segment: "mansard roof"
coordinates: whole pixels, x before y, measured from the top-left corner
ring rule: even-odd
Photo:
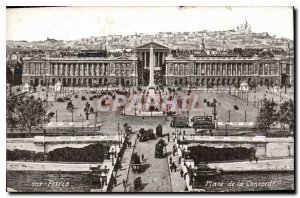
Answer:
[[[47,59],[48,58],[38,57],[25,57],[24,59],[23,57],[23,61],[46,61]]]

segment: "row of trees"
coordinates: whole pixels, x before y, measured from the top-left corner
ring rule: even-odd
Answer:
[[[263,104],[259,111],[259,113],[255,124],[257,128],[263,131],[264,132],[268,135],[270,131],[270,129],[276,125],[280,124],[284,131],[284,133],[287,127],[290,131],[294,131],[294,102],[291,100],[285,101],[282,103],[278,104],[273,101],[273,100],[264,98],[266,99],[263,100]]]
[[[52,151],[48,153],[48,155],[47,160],[52,161],[73,162],[103,162],[105,158],[105,155],[108,154],[109,148],[110,147],[99,143],[96,144],[93,144],[86,146],[82,148],[73,148],[69,147],[59,148]]]
[[[41,99],[40,98],[36,99],[32,96],[26,96],[22,94],[20,94],[20,95],[8,97],[6,101],[7,115],[6,119],[7,123],[7,126],[11,128],[20,127],[24,129],[28,129],[30,134],[32,127],[37,126],[42,123],[46,112],[45,102]]]
[[[227,148],[219,148],[203,146],[198,145],[198,146],[189,147],[190,153],[187,153],[191,159],[194,159],[195,164],[197,164],[203,162],[214,162],[221,161],[240,160],[246,160],[254,157],[255,155],[255,150],[252,148],[248,149],[248,148],[241,147]]]

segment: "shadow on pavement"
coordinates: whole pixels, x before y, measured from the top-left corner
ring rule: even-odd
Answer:
[[[150,164],[142,164],[140,168],[140,169],[139,173],[143,173],[144,172],[149,168],[150,168]]]

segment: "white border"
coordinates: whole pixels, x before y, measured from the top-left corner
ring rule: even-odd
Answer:
[[[12,196],[6,192],[6,163],[5,144],[6,134],[5,125],[6,121],[5,102],[6,98],[5,79],[6,74],[5,70],[6,50],[5,52],[6,44],[6,27],[5,10],[6,6],[79,6],[184,6],[233,6],[295,6],[297,10],[297,15],[299,15],[299,0],[274,0],[270,1],[252,0],[243,1],[239,0],[204,0],[200,1],[196,0],[151,0],[147,1],[135,0],[111,0],[107,1],[99,0],[101,1],[89,0],[50,0],[46,1],[32,0],[9,0],[5,1],[0,1],[0,32],[1,30],[0,39],[1,44],[0,47],[0,70],[1,95],[0,93],[1,101],[1,105],[2,109],[0,113],[1,127],[2,131],[1,135],[0,144],[1,149],[0,153],[1,159],[1,177],[0,182],[1,192],[0,196],[5,197]],[[240,196],[246,194],[235,194],[237,195],[229,194],[193,194],[193,196],[209,197],[226,196]],[[70,196],[86,196],[89,194],[62,194],[37,194],[34,196],[53,196],[57,197]],[[91,194],[94,196],[108,197],[125,196],[140,196],[141,194],[133,195],[135,194],[112,194],[108,195],[100,194]],[[287,196],[279,193],[266,194],[268,193],[260,194],[254,194],[248,193],[247,195],[258,197],[273,196]],[[162,196],[166,197],[177,196],[182,196],[179,194],[143,194],[149,196]],[[299,190],[299,180],[295,188]],[[30,196],[35,194],[25,194],[21,196]],[[296,19],[297,27],[299,27],[299,20]],[[299,57],[299,51],[297,51],[297,57]],[[297,92],[299,93],[299,88],[297,88]],[[300,120],[298,115],[298,124]],[[296,139],[297,144],[299,138]],[[295,45],[298,46],[298,41]],[[189,194],[182,194],[185,196]],[[300,137],[298,133],[297,137]],[[298,36],[298,34],[294,36]],[[299,177],[295,177],[295,179]]]

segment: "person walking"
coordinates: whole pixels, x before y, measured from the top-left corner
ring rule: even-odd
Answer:
[[[123,180],[122,184],[123,182],[123,186],[125,189],[126,185],[126,182],[124,178]]]
[[[142,157],[142,161],[144,161],[144,154],[142,154],[141,157]]]
[[[118,179],[114,178],[114,185],[116,188],[117,184],[117,180]]]
[[[180,170],[180,173],[182,179],[184,173],[183,170]]]
[[[119,171],[123,170],[122,169],[122,165],[120,161],[119,166]]]

